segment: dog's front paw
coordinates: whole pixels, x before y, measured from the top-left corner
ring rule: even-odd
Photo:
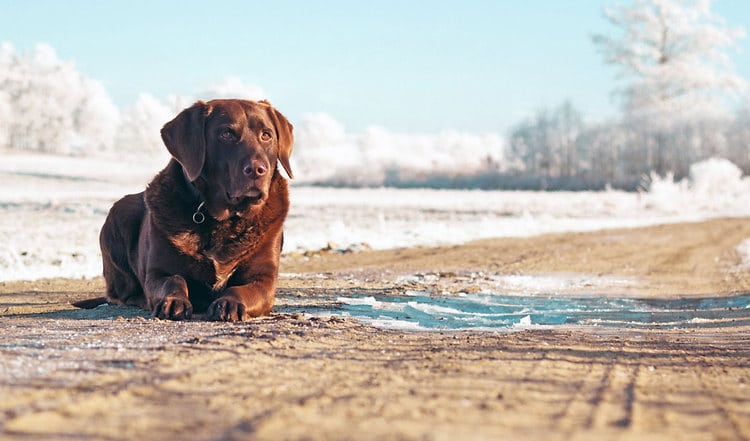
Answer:
[[[152,312],[153,316],[161,319],[178,320],[183,320],[188,319],[192,316],[193,308],[191,303],[185,296],[167,296],[158,303],[157,303]]]
[[[232,322],[245,320],[246,316],[246,307],[244,303],[236,299],[225,297],[221,297],[213,302],[207,309],[207,317],[209,320],[220,321],[227,321]]]

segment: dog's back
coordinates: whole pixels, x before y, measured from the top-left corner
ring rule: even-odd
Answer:
[[[146,211],[143,192],[139,193],[128,195],[116,202],[110,210],[100,235],[100,243],[103,260],[103,271],[105,280],[115,282],[107,285],[107,298],[111,301],[127,305],[146,307],[146,300],[134,267],[137,261],[137,249],[141,228]]]

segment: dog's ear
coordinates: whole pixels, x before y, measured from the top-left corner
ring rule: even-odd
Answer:
[[[259,102],[267,106],[267,110],[274,124],[277,133],[278,141],[278,159],[290,179],[293,179],[293,173],[290,164],[290,159],[293,149],[294,140],[293,135],[293,125],[265,99]]]
[[[199,101],[184,110],[161,129],[161,136],[169,152],[182,166],[189,180],[193,181],[199,177],[204,164],[206,153],[205,120],[210,111],[209,104]]]

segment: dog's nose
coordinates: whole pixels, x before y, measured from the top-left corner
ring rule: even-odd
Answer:
[[[243,169],[243,173],[248,177],[253,176],[259,177],[265,175],[267,171],[267,167],[263,164],[258,161],[252,161],[252,163],[246,165]]]

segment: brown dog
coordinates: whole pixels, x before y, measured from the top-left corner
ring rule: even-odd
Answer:
[[[266,101],[216,100],[194,104],[165,125],[161,132],[163,140],[173,159],[150,183],[145,192],[126,196],[114,204],[107,217],[100,236],[107,301],[148,308],[156,318],[178,320],[190,318],[193,312],[204,312],[209,320],[236,321],[269,313],[273,305],[283,236],[282,227],[289,205],[287,183],[277,169],[277,159],[291,179],[292,173],[289,162],[293,147],[292,124]],[[77,306],[86,307],[86,300]]]

